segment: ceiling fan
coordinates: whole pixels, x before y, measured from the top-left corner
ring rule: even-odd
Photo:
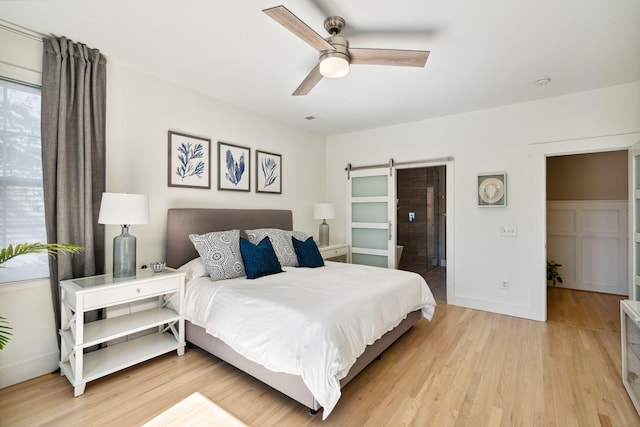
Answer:
[[[319,62],[312,70],[293,93],[294,96],[307,95],[311,90],[323,77],[334,78],[342,77],[348,73],[350,64],[381,65],[418,67],[424,67],[430,52],[417,50],[350,48],[348,40],[339,34],[345,26],[345,20],[338,16],[331,16],[325,19],[324,27],[330,36],[325,39],[317,33],[285,7],[281,5],[263,10],[263,12],[320,52]]]

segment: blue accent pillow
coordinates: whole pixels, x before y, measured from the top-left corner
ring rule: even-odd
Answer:
[[[298,263],[300,267],[306,267],[315,268],[325,266],[324,261],[316,244],[312,237],[310,237],[304,241],[299,240],[292,236],[292,243],[298,259]]]
[[[244,265],[246,275],[248,279],[253,279],[272,274],[280,273],[283,271],[274,250],[269,238],[265,237],[256,245],[241,237],[240,240],[240,250]]]

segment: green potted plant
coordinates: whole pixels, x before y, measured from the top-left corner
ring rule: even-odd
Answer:
[[[558,269],[563,264],[559,264],[552,260],[548,260],[547,263],[547,281],[551,281],[553,286],[555,287],[557,283],[563,284],[563,280],[559,274]]]
[[[34,253],[46,253],[53,256],[59,251],[73,254],[78,253],[84,249],[79,246],[71,244],[57,244],[59,243],[48,244],[38,243],[21,243],[14,246],[10,245],[0,250],[0,267],[5,267],[3,264],[9,260],[18,256]],[[0,315],[0,350],[2,350],[9,341],[12,335],[8,320]]]

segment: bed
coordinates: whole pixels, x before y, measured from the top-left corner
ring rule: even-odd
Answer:
[[[236,340],[231,340],[216,327],[216,323],[221,323],[220,318],[212,324],[200,318],[198,313],[186,312],[186,340],[247,373],[304,405],[314,413],[324,406],[323,419],[327,417],[337,402],[340,388],[345,385],[422,317],[430,319],[435,307],[435,301],[428,287],[421,277],[412,273],[383,269],[374,276],[398,275],[420,283],[418,291],[413,292],[420,301],[406,302],[413,307],[398,318],[398,313],[392,314],[399,322],[385,328],[380,337],[367,343],[365,349],[346,350],[355,352],[354,363],[347,357],[350,366],[331,378],[310,381],[311,376],[304,367],[299,371],[295,369],[282,369],[278,361],[263,360],[260,355],[244,352],[247,348],[251,349],[253,344],[244,346]],[[288,210],[248,209],[169,209],[167,220],[167,235],[166,262],[168,267],[178,268],[200,257],[188,234],[204,234],[212,231],[261,229],[266,228],[292,230],[292,212]],[[285,274],[277,274],[254,280],[240,278],[217,282],[202,278],[188,281],[185,306],[193,306],[188,299],[191,292],[191,300],[210,300],[212,305],[200,312],[216,312],[231,304],[230,294],[245,292],[240,298],[251,298],[251,286],[259,285],[260,293],[269,286],[284,288],[278,281],[282,278],[290,278],[299,283],[309,283],[310,289],[316,289],[312,280],[335,283],[337,278],[367,274],[376,267],[355,266],[326,262],[327,266],[316,269],[284,267]],[[252,309],[260,310],[252,299],[248,304],[244,299],[238,306],[245,304],[248,314],[235,324],[243,325],[253,318],[262,316],[266,311],[248,311]],[[326,353],[325,346],[308,353],[315,357]],[[305,310],[312,310],[314,305],[301,303],[303,313],[295,313],[296,317],[303,315]],[[288,288],[284,292],[304,292],[299,288]],[[318,389],[318,384],[328,387],[327,394]],[[294,321],[288,325],[299,325],[306,320]],[[323,357],[318,363],[333,363]],[[372,310],[359,309],[366,314]],[[301,329],[301,335],[306,334],[305,330]],[[351,298],[361,298],[355,294]]]

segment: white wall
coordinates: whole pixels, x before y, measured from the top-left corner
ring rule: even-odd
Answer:
[[[139,266],[165,258],[166,209],[176,207],[247,208],[293,209],[294,228],[317,235],[317,221],[312,218],[313,204],[325,198],[324,163],[324,138],[279,123],[261,116],[163,81],[118,64],[111,60],[108,64],[107,145],[107,192],[145,193],[149,196],[151,212],[151,224],[131,226],[131,233],[137,237]],[[212,169],[211,190],[167,187],[168,130],[177,131],[211,139]],[[220,140],[251,148],[251,192],[217,191],[217,144]],[[255,149],[282,154],[282,195],[255,193]],[[120,232],[120,226],[107,226],[107,270],[111,272],[112,238]]]
[[[547,252],[549,260],[554,260],[562,265],[559,271],[563,282],[556,285],[566,288],[619,295],[629,295],[628,255],[629,249],[628,213],[629,209],[628,200],[547,200]]]
[[[474,112],[330,137],[327,141],[327,189],[340,217],[345,218],[345,166],[350,162],[353,166],[384,163],[393,158],[397,162],[454,156],[453,190],[446,195],[453,200],[453,215],[447,217],[454,248],[453,259],[446,259],[454,282],[449,284],[449,303],[543,321],[546,317],[545,242],[545,156],[549,154],[594,151],[625,148],[640,140],[640,82],[631,84]],[[477,174],[505,170],[507,174],[508,207],[485,209],[476,207]],[[518,234],[515,238],[500,237],[500,229],[504,225],[517,226]],[[338,223],[333,229],[334,237],[345,239],[345,223]],[[509,290],[500,289],[501,280],[509,280]]]
[[[312,204],[325,198],[324,163],[324,138],[285,125],[157,79],[118,63],[112,58],[107,59],[107,191],[149,194],[152,221],[148,225],[132,226],[131,231],[137,238],[138,266],[164,258],[166,210],[171,207],[267,208],[293,210],[294,228],[317,235],[317,221],[312,218]],[[10,319],[14,337],[0,354],[0,388],[56,370],[59,355],[48,279],[38,281],[0,284],[0,315]],[[216,168],[212,172],[212,190],[167,187],[168,130],[180,131],[212,139],[212,164],[217,160],[217,140],[231,142],[251,148],[251,192],[217,191]],[[42,43],[0,30],[0,73],[8,69],[22,74],[16,76],[38,77],[42,54]],[[255,193],[255,149],[282,154],[282,195]],[[108,226],[106,230],[107,240],[107,271],[111,271],[112,238],[121,231],[118,226]]]
[[[47,278],[38,280],[0,284],[0,316],[7,318],[10,322],[12,336],[10,341],[0,353],[0,388],[26,380],[30,378],[52,372],[57,368],[59,359],[55,323],[51,300],[50,282]]]

